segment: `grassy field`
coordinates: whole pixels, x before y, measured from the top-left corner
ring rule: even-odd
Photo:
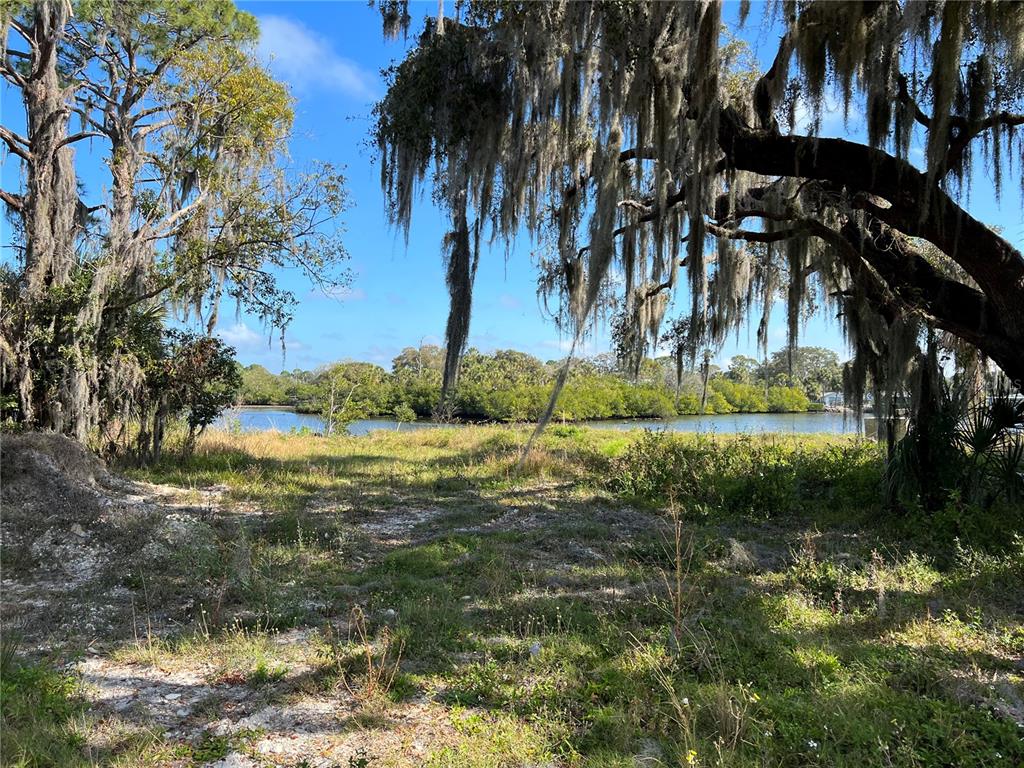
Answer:
[[[948,535],[950,521],[894,520],[878,505],[881,464],[877,448],[845,437],[668,438],[567,427],[552,427],[519,471],[515,465],[528,432],[512,428],[474,427],[329,439],[271,434],[208,434],[188,464],[171,462],[129,475],[174,495],[186,533],[160,556],[126,560],[117,586],[132,591],[134,608],[75,668],[3,662],[4,756],[8,765],[195,765],[384,766],[1015,766],[1024,764],[1024,542],[1005,530],[976,546]],[[177,697],[145,682],[161,701],[188,702],[185,708],[107,707],[89,686],[110,678],[173,681]]]

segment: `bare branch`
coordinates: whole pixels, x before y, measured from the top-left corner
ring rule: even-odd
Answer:
[[[927,128],[931,128],[931,119],[921,108],[913,98],[909,92],[906,76],[901,74],[898,78],[899,98],[900,100],[911,107],[916,121],[923,126]]]
[[[59,149],[65,146],[87,138],[100,137],[106,135],[102,132],[98,131],[83,131],[69,136],[65,138],[57,145],[56,149]]]

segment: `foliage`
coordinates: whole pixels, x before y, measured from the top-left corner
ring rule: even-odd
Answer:
[[[234,350],[218,338],[172,329],[158,331],[158,345],[150,351],[145,375],[146,393],[138,408],[138,418],[141,425],[136,440],[138,458],[144,462],[159,458],[168,424],[180,417],[188,428],[183,445],[186,456],[194,449],[196,439],[224,410],[235,402],[241,383],[241,376],[234,358]]]
[[[252,405],[282,405],[288,402],[285,383],[285,375],[275,375],[259,364],[252,364],[241,369],[240,373],[242,382],[239,393],[239,398],[242,403]]]
[[[0,671],[0,728],[4,732],[0,743],[0,762],[12,768],[45,768],[49,766],[73,766],[82,762],[80,756],[83,740],[75,728],[75,720],[81,716],[86,707],[76,680],[68,674],[57,670],[44,662],[28,663],[5,657],[3,667]]]
[[[959,512],[953,526],[957,528],[969,523],[971,508],[987,511],[1000,502],[1019,504],[1024,498],[1024,400],[1001,388],[973,404],[967,394],[941,383],[934,402],[926,405],[911,419],[906,436],[898,443],[887,468],[886,478],[889,500],[910,507],[919,505],[932,514]]]
[[[350,363],[337,364],[328,368],[317,377],[316,381],[319,386],[319,410],[327,421],[336,426],[343,426],[356,419],[388,413],[392,409],[393,397],[390,377],[382,367],[368,363]]]
[[[791,515],[815,508],[824,501],[841,509],[856,510],[877,504],[883,471],[882,453],[876,444],[861,441],[838,444],[827,442],[817,444],[811,439],[787,441],[771,437],[742,437],[723,441],[704,435],[682,436],[646,430],[624,453],[613,461],[608,476],[609,487],[620,493],[654,502],[675,501],[687,508],[703,509],[706,505],[729,514],[741,514],[761,518]]]
[[[809,398],[818,400],[826,392],[843,391],[842,368],[838,355],[832,350],[819,347],[807,347],[799,346],[791,350],[785,349],[776,351],[756,373],[756,378],[773,384],[796,385],[802,387]]]
[[[799,389],[792,387],[783,387],[778,386],[769,388],[767,397],[768,409],[773,412],[807,411],[809,404],[807,396]]]
[[[400,423],[408,423],[416,421],[417,415],[415,411],[407,404],[403,402],[395,406],[392,410],[392,415],[394,419]]]
[[[291,371],[275,376],[259,365],[242,369],[241,402],[254,405],[275,404],[324,413],[330,408],[332,386],[336,421],[345,422],[359,418],[390,415],[406,408],[418,417],[431,417],[439,396],[444,355],[437,346],[408,348],[394,359],[391,372],[370,363],[342,362],[311,372]],[[662,418],[700,412],[699,377],[686,376],[681,387],[670,386],[662,361],[643,360],[636,380],[603,358],[582,359],[573,368],[555,406],[554,418],[569,421],[620,418]],[[470,349],[461,361],[458,382],[452,394],[453,415],[461,419],[512,422],[535,421],[542,415],[561,361],[543,362],[527,354],[512,350],[500,350],[488,355]],[[799,388],[781,386],[768,388],[734,381],[716,372],[711,375],[704,413],[763,412],[801,412],[809,410],[810,403]]]
[[[241,381],[234,358],[234,350],[218,338],[201,336],[181,331],[172,330],[167,332],[168,344],[167,362],[161,383],[171,395],[171,415],[183,414],[189,429],[187,452],[192,450],[197,434],[213,423],[223,410],[234,403]]]

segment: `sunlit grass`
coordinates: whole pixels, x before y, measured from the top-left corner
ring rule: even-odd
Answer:
[[[1019,615],[1024,549],[1009,537],[1006,550],[989,553],[963,545],[936,551],[890,527],[879,506],[836,497],[847,488],[865,494],[877,465],[873,451],[846,437],[679,437],[688,461],[710,444],[732,463],[708,469],[725,506],[690,499],[676,505],[681,537],[675,541],[666,501],[616,495],[624,475],[645,470],[633,448],[644,436],[575,428],[550,429],[529,461],[518,465],[528,428],[471,427],[331,438],[264,433],[205,435],[191,461],[132,471],[139,478],[187,489],[220,488],[201,556],[178,552],[178,571],[146,573],[146,595],[167,605],[186,593],[195,599],[176,632],[133,639],[112,655],[123,664],[170,670],[201,670],[205,680],[247,686],[271,702],[298,696],[356,696],[359,722],[385,729],[392,711],[424,698],[446,709],[450,735],[410,761],[441,766],[530,765],[635,766],[638,754],[667,765],[738,766],[791,765],[878,766],[1000,765],[1024,757],[1018,727],[993,704],[1000,685],[1020,686],[1024,636]],[[784,463],[791,486],[761,485],[761,461]],[[770,513],[749,509],[760,498],[775,505]],[[796,493],[800,504],[780,505]]]

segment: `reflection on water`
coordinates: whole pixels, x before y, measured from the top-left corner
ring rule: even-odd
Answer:
[[[663,420],[619,420],[583,422],[593,428],[622,430],[646,428],[677,432],[740,433],[770,432],[852,434],[859,432],[859,423],[852,416],[839,413],[765,413],[692,416],[681,416]],[[323,431],[324,422],[318,415],[304,414],[282,408],[241,407],[224,412],[215,426],[222,428],[238,428],[246,432],[272,430],[287,432],[304,428],[317,432]],[[348,426],[348,433],[359,436],[375,430],[396,430],[405,431],[456,425],[427,422],[401,423],[385,418],[357,420]]]

